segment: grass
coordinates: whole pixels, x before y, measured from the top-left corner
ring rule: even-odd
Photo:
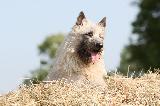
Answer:
[[[156,106],[160,106],[160,75],[155,73],[149,73],[151,74],[146,74],[140,78],[128,78],[118,75],[110,76],[106,76],[106,87],[102,87],[95,85],[87,83],[89,82],[83,83],[71,84],[65,83],[65,81],[64,80],[51,82],[42,83],[29,86],[22,85],[15,91],[10,92],[7,94],[0,96],[0,106],[68,106],[72,105],[81,106],[113,106],[133,106],[137,105],[138,106],[149,105]]]

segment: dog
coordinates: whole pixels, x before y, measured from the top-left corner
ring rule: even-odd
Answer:
[[[88,20],[86,18],[83,12],[84,11],[81,11],[78,16],[76,22],[71,31],[65,39],[58,50],[57,51],[55,60],[54,64],[49,73],[47,77],[49,81],[54,80],[63,79],[63,78],[70,82],[77,81],[88,81],[92,83],[103,84],[105,84],[104,77],[107,73],[105,69],[104,59],[103,57],[104,51],[103,44],[105,31],[106,23],[106,17],[103,18],[100,22],[95,24]]]

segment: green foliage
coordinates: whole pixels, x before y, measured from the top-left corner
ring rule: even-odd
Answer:
[[[49,58],[54,58],[55,56],[56,51],[59,46],[64,39],[64,35],[62,34],[58,34],[56,35],[52,35],[47,37],[42,44],[39,45],[38,48],[40,52],[40,54],[45,54],[49,56]]]
[[[135,21],[132,23],[133,29],[133,34],[130,38],[132,42],[127,46],[126,46],[121,55],[120,70],[123,74],[126,74],[127,72],[123,70],[126,70],[129,64],[130,66],[131,64],[131,71],[134,70],[138,73],[143,70],[145,73],[146,71],[147,70],[151,68],[149,67],[156,68],[160,68],[160,58],[159,60],[160,52],[160,0],[140,0],[137,4],[140,10]]]
[[[41,68],[38,69],[31,72],[31,78],[25,79],[23,82],[24,84],[29,85],[32,83],[34,84],[38,84],[40,80],[41,81],[44,80],[44,77],[45,79],[48,74],[48,70],[44,69],[39,69]]]
[[[53,61],[52,60],[54,59],[56,52],[56,51],[64,39],[64,35],[62,34],[53,34],[55,35],[51,35],[47,37],[46,38],[38,47],[39,53],[40,51],[40,56],[42,56],[42,55],[48,58],[47,60],[41,59],[40,62],[40,68],[38,68],[35,70],[31,72],[31,76],[29,78],[24,80],[23,83],[27,85],[30,85],[31,83],[35,84],[40,83],[38,82],[44,80],[48,74],[48,72],[50,68],[51,64],[53,64]]]

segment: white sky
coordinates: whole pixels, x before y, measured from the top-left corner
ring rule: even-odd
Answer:
[[[132,6],[131,3],[134,0],[84,0],[68,0],[70,1],[62,0],[0,0],[0,71],[1,75],[0,80],[0,93],[7,92],[16,88],[21,82],[25,75],[29,74],[29,72],[39,66],[39,58],[38,54],[37,45],[41,43],[47,35],[60,32],[68,33],[71,29],[75,22],[79,12],[83,10],[87,18],[91,20],[96,22],[101,20],[105,15],[107,18],[107,31],[105,41],[105,60],[106,66],[108,70],[114,69],[119,65],[120,57],[120,53],[122,49],[128,42],[128,38],[131,34],[131,22],[135,19],[137,12],[137,8]]]

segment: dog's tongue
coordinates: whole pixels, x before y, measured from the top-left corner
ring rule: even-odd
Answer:
[[[98,53],[91,52],[91,57],[93,62],[97,61],[100,57]]]

